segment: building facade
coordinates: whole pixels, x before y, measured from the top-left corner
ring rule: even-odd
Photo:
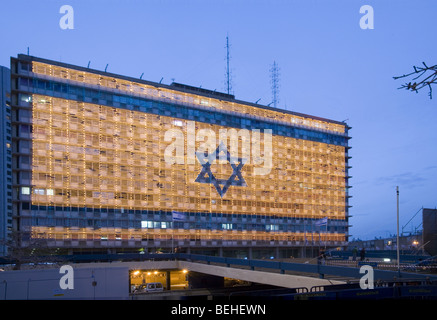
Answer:
[[[392,235],[385,238],[377,238],[369,240],[353,240],[348,243],[347,249],[351,251],[355,249],[359,250],[363,248],[368,251],[391,251],[396,252],[397,248],[397,235]],[[422,232],[418,230],[418,232],[406,234],[401,234],[399,237],[399,248],[402,253],[409,254],[425,254],[423,243],[423,239]]]
[[[12,142],[11,113],[10,94],[10,70],[5,67],[0,67],[0,169],[0,183],[1,187],[0,198],[0,256],[6,256],[8,253],[8,248],[7,244],[10,239],[12,228],[12,150],[11,146]]]
[[[222,254],[231,251],[249,251],[248,255],[255,258],[253,250],[273,250],[275,256],[298,255],[313,245],[342,246],[348,239],[349,197],[348,126],[344,123],[277,109],[237,100],[234,96],[179,84],[165,85],[24,55],[11,59],[13,154],[13,190],[14,228],[21,234],[22,246],[36,239],[44,240],[49,247],[66,249],[69,253],[85,252],[182,251]]]
[[[437,209],[423,208],[422,211],[423,236],[423,244],[426,252],[432,256],[437,256]]]
[[[433,257],[437,255],[437,209],[423,208],[419,209],[422,211],[422,220],[420,224],[411,231],[404,231],[404,227],[400,232],[399,237],[399,248],[402,253],[428,255]],[[363,248],[370,251],[397,251],[397,235],[394,234],[384,238],[382,237],[367,240],[353,239],[348,242],[347,249],[350,250]],[[420,212],[419,210],[416,214]]]

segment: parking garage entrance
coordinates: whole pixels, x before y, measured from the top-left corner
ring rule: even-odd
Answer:
[[[153,292],[168,290],[183,290],[188,289],[188,270],[131,270],[129,275],[130,289],[130,293]]]

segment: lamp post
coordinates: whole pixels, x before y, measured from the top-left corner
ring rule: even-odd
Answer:
[[[396,189],[397,197],[397,266],[399,274],[400,276],[400,251],[399,234],[399,188],[397,185]]]

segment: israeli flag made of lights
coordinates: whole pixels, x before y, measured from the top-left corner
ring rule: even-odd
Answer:
[[[186,218],[184,213],[175,211],[172,211],[172,220],[175,221],[184,221]]]
[[[316,219],[315,226],[320,226],[327,225],[328,219],[329,218],[325,217],[324,218],[317,220]]]

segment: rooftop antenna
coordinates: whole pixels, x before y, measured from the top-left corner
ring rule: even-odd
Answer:
[[[90,62],[89,60],[87,67],[89,70],[90,64],[91,60]]]
[[[230,94],[232,89],[231,81],[230,62],[230,51],[229,38],[230,37],[226,36],[226,86],[227,94]]]
[[[164,78],[163,76],[159,82],[161,84]]]
[[[29,57],[29,54],[30,50],[29,52],[29,47],[27,47],[27,54]]]
[[[140,77],[141,80],[144,74],[143,72]]]
[[[107,71],[108,63],[105,68],[105,73]]]
[[[279,103],[279,68],[276,62],[275,60],[270,70],[271,74],[271,79],[272,99],[272,103],[275,108],[277,108]]]

